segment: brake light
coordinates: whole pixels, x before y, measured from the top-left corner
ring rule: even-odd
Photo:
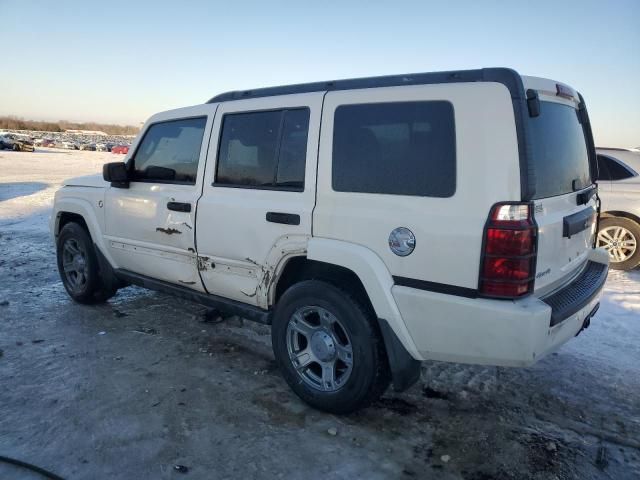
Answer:
[[[557,96],[572,100],[575,100],[572,90],[568,87],[564,85],[560,84],[556,84],[556,94]]]
[[[517,298],[533,292],[536,255],[536,245],[537,227],[533,219],[531,205],[526,203],[499,203],[492,207],[484,232],[484,248],[482,255],[480,274],[479,291],[483,296],[502,298]]]

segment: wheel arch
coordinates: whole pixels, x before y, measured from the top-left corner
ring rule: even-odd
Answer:
[[[354,294],[358,300],[376,316],[384,342],[393,377],[393,384],[396,391],[404,390],[413,384],[419,378],[419,353],[402,319],[392,294],[393,279],[381,259],[372,251],[362,246],[336,240],[312,238],[309,242],[306,256],[302,255],[289,258],[274,281],[272,298],[275,304],[287,288],[299,281],[314,278],[327,281]]]
[[[56,239],[64,225],[70,222],[77,222],[86,229],[90,236],[92,241],[106,260],[115,268],[115,265],[104,242],[104,238],[102,232],[101,222],[91,204],[88,200],[74,197],[68,197],[55,200],[54,211],[51,218],[51,229],[54,239]]]
[[[90,234],[91,238],[93,238],[90,233],[89,228],[86,223],[83,216],[77,213],[71,212],[63,211],[58,213],[55,235],[58,236],[60,232],[64,227],[67,224],[72,222],[77,223],[81,226]]]
[[[639,225],[640,225],[640,217],[631,213],[626,211],[614,210],[610,210],[601,213],[601,218],[610,218],[617,217],[626,218],[633,221]]]

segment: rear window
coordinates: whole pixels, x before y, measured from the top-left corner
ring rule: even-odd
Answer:
[[[530,128],[533,168],[535,172],[535,192],[534,199],[537,199],[566,194],[589,186],[592,182],[590,176],[588,154],[584,132],[579,121],[577,110],[570,106],[553,102],[541,102],[539,116],[530,119]]]
[[[336,109],[334,121],[332,184],[334,191],[441,197],[448,197],[454,195],[456,184],[456,164],[454,114],[451,103],[444,101],[421,101],[417,102],[405,102],[343,105]]]

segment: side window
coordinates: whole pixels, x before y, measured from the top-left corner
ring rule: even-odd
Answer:
[[[634,177],[636,174],[632,171],[624,166],[624,165],[613,159],[602,155],[598,155],[599,179],[602,180],[622,180],[628,178]]]
[[[150,126],[135,153],[133,160],[133,179],[139,181],[191,184],[195,184],[203,136],[207,118],[202,117],[159,122]]]
[[[456,191],[456,161],[454,116],[452,103],[444,101],[420,101],[347,105],[340,106],[336,109],[334,121],[332,175],[332,188],[338,191],[440,197],[451,197]]]
[[[310,109],[302,108],[298,109],[228,114],[224,116],[219,148],[215,185],[303,191]]]

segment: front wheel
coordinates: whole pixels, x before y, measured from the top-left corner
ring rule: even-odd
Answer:
[[[13,146],[13,151],[17,151],[16,152],[20,151],[20,147],[19,144],[15,143]]]
[[[72,222],[65,225],[58,236],[57,243],[57,264],[62,282],[66,290],[73,300],[85,304],[91,304],[103,302],[114,295],[116,290],[105,286],[100,276],[99,265],[91,238],[86,230],[78,224]]]
[[[640,240],[640,225],[632,220],[622,217],[607,217],[600,221],[598,236],[598,247],[604,247],[609,254],[611,268],[621,270],[629,270],[636,267],[640,264],[640,247],[638,243]]]
[[[303,400],[317,409],[332,413],[349,413],[364,407],[379,397],[389,385],[390,375],[385,350],[375,317],[348,293],[326,282],[308,279],[287,289],[275,308],[272,331],[272,344],[276,360],[285,379],[294,392]]]

